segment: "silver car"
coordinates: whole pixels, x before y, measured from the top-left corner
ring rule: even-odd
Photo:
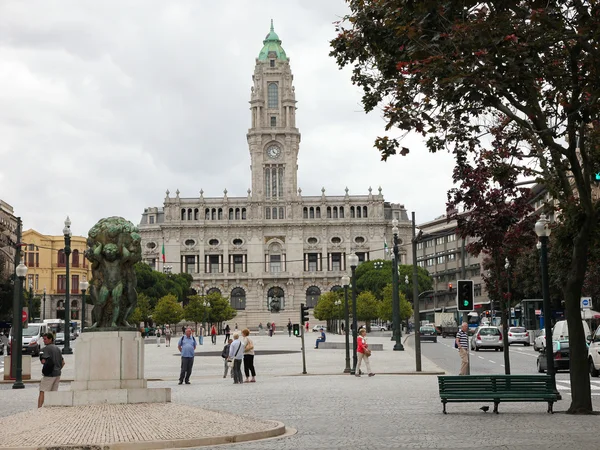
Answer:
[[[481,349],[489,348],[498,351],[504,347],[502,333],[498,327],[490,326],[480,326],[475,331],[471,339],[471,349],[477,351]]]
[[[516,344],[522,344],[525,346],[530,346],[530,335],[524,327],[510,327],[508,330],[508,345]]]

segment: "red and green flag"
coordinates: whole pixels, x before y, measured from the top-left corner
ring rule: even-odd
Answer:
[[[163,241],[162,248],[162,260],[164,264],[166,261],[165,248],[164,243]]]

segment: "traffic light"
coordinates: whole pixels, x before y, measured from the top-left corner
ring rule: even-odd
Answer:
[[[448,283],[448,290],[449,290],[451,291],[453,287],[453,284],[452,283]]]
[[[596,183],[600,183],[600,172],[596,173],[595,172],[595,176],[594,179]]]
[[[294,336],[299,336],[300,334],[300,328],[299,324],[293,324],[293,332]]]
[[[300,315],[301,322],[303,325],[307,322],[309,321],[309,310],[308,306],[305,306],[304,303],[301,303],[301,317]]]
[[[458,280],[457,293],[457,309],[460,311],[474,311],[474,288],[472,280]]]

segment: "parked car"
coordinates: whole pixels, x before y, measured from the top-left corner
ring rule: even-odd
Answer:
[[[600,326],[599,326],[592,337],[591,341],[589,345],[588,356],[590,375],[593,377],[600,377]]]
[[[508,337],[507,341],[509,346],[516,343],[521,344],[525,346],[530,346],[530,335],[524,327],[510,327],[508,330]]]
[[[29,323],[22,331],[22,354],[30,354],[33,356],[38,356],[45,345],[42,338],[42,335],[48,332],[48,326],[44,323]],[[13,336],[13,331],[11,327],[10,332],[8,354],[12,354]]]
[[[552,344],[554,367],[555,371],[564,370],[570,370],[570,359],[569,361],[570,352],[567,341],[553,341]],[[543,373],[547,371],[546,348],[543,348],[537,358],[537,369],[539,373]]]
[[[384,325],[370,325],[371,331],[387,331],[387,327]]]
[[[423,341],[431,341],[435,343],[437,343],[437,332],[434,326],[432,325],[424,325],[420,327],[420,340]]]
[[[323,331],[327,332],[327,327],[324,325],[315,325],[312,329],[313,332],[320,332],[321,329],[323,329]]]
[[[568,341],[569,335],[568,325],[566,320],[562,320],[556,322],[553,328],[552,333],[553,340],[563,341]],[[588,325],[586,321],[582,319],[582,324],[584,331],[584,333],[586,340],[589,340],[591,336],[591,333]]]
[[[63,344],[64,344],[65,337],[63,332],[57,332],[55,337],[54,342],[56,345]]]
[[[540,330],[540,334],[535,338],[533,346],[534,350],[539,351],[543,350],[545,347],[545,329],[541,329],[543,330]]]
[[[489,348],[498,351],[503,348],[504,344],[502,333],[498,327],[490,326],[480,326],[475,331],[471,340],[471,349],[477,351],[481,349]]]

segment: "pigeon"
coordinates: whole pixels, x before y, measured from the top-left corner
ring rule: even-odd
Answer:
[[[481,406],[483,407],[479,408],[481,410],[485,413],[488,412],[490,407],[488,406]]]

